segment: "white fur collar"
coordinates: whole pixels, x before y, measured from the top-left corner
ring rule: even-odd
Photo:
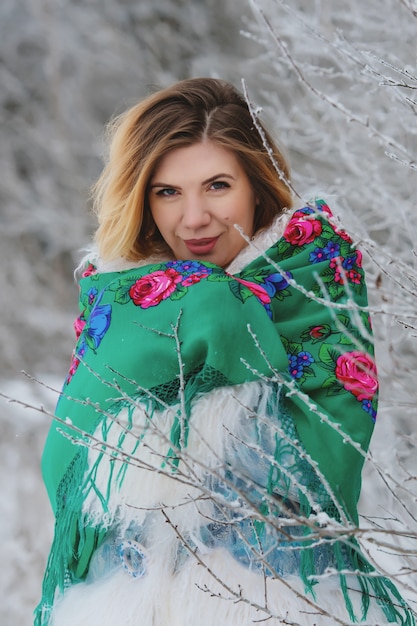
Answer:
[[[283,213],[276,218],[268,229],[262,230],[253,237],[248,245],[244,247],[226,269],[228,273],[233,274],[240,272],[243,268],[259,256],[261,252],[265,251],[269,248],[281,237],[290,218],[291,213]]]

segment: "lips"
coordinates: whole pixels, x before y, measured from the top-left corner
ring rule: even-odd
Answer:
[[[184,242],[189,251],[194,255],[205,255],[211,252],[214,248],[219,238],[219,236],[216,237],[196,239],[184,240]]]

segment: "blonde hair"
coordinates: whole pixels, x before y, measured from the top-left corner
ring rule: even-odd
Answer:
[[[95,238],[100,256],[107,261],[122,257],[133,262],[169,250],[153,221],[147,198],[149,181],[164,156],[172,150],[208,140],[212,141],[233,152],[240,162],[250,181],[258,201],[255,214],[254,232],[269,226],[275,217],[292,206],[291,192],[286,182],[289,177],[288,166],[282,154],[266,130],[261,127],[270,150],[270,156],[259,133],[255,127],[245,99],[231,84],[221,80],[206,78],[195,78],[179,82],[150,96],[115,119],[108,127],[110,142],[108,162],[93,190],[94,209],[99,223]],[[271,156],[280,170],[279,175],[272,161]]]

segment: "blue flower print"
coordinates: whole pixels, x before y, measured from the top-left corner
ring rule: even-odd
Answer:
[[[342,262],[342,267],[347,271],[352,270],[355,266],[357,261],[357,257],[355,253],[354,255],[347,256]]]
[[[87,341],[93,349],[97,349],[101,342],[110,325],[111,317],[111,306],[110,304],[96,306],[91,312],[87,328],[85,330],[86,334],[88,338]]]
[[[301,378],[303,374],[303,366],[299,364],[297,360],[297,356],[295,355],[288,354],[289,364],[289,371],[292,377],[296,379]]]
[[[166,266],[175,269],[177,272],[182,274],[187,273],[192,273],[200,269],[200,264],[196,261],[189,260],[191,261],[170,261],[166,263]]]
[[[213,272],[212,268],[207,267],[197,261],[190,260],[188,261],[171,261],[166,264],[167,267],[175,270],[178,274],[182,276],[181,285],[185,287],[189,287],[203,279],[208,277]]]
[[[325,247],[318,247],[310,253],[309,257],[310,263],[318,263],[325,260],[329,260],[340,255],[340,246],[337,242],[329,241]]]
[[[85,309],[75,322],[74,326],[78,340],[77,346],[73,354],[69,372],[66,380],[66,384],[70,383],[77,370],[80,363],[84,358],[90,349],[96,351],[110,326],[112,309],[110,304],[100,305],[102,294],[97,297],[98,291],[96,288],[90,288],[83,297],[83,301],[88,301],[88,308],[92,307],[90,313]]]
[[[308,366],[314,362],[314,359],[310,353],[306,351],[302,351],[297,354],[297,363],[303,366],[304,367]]]
[[[306,369],[314,362],[314,359],[310,352],[305,351],[301,351],[296,354],[288,354],[289,364],[289,371],[292,377],[296,379],[303,377],[307,373]]]
[[[88,304],[91,305],[93,304],[98,292],[96,288],[90,288],[87,293],[88,300]]]
[[[309,258],[310,262],[313,263],[318,263],[322,261],[327,259],[326,255],[323,248],[318,247],[310,253]]]
[[[373,421],[376,421],[376,417],[377,413],[372,404],[372,400],[370,399],[364,399],[361,404],[362,405],[362,409],[365,411],[372,417]]]
[[[278,291],[282,291],[287,288],[289,284],[287,279],[291,279],[292,275],[288,272],[284,275],[280,273],[274,273],[266,277],[264,281],[263,285],[266,291],[271,298],[275,296]]]
[[[201,275],[208,274],[212,273],[212,269],[202,264],[197,261],[190,260],[188,261],[171,261],[165,264],[166,266],[174,269],[179,273],[186,276],[189,275],[194,275],[196,274]]]
[[[326,258],[327,259],[331,259],[340,255],[340,244],[333,241],[329,241],[325,247],[323,249],[324,254],[325,252]]]

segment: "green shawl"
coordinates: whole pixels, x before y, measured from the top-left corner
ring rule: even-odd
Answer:
[[[261,379],[279,380],[287,390],[286,405],[293,417],[301,443],[323,475],[347,519],[357,525],[357,505],[361,484],[361,471],[376,417],[377,385],[361,253],[338,225],[323,200],[293,213],[282,237],[235,276],[211,263],[195,261],[171,261],[118,272],[99,273],[90,264],[80,281],[80,316],[75,324],[78,336],[71,367],[56,409],[57,420],[52,424],[43,455],[43,475],[56,517],[56,533],[45,577],[43,603],[39,606],[38,624],[47,623],[47,614],[55,591],[85,577],[92,552],[106,534],[102,527],[89,524],[80,514],[87,483],[91,489],[94,477],[87,475],[87,448],[82,445],[110,413],[115,414],[128,397],[146,401],[148,405],[175,404],[182,389],[183,411],[172,426],[170,455],[187,445],[187,423],[192,416],[192,399],[217,387],[240,384]]]

